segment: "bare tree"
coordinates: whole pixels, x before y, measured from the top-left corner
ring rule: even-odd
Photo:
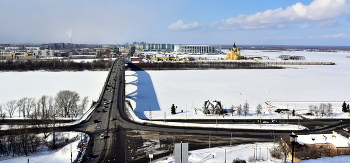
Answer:
[[[243,111],[242,112],[242,108],[241,104],[236,107],[237,109],[237,114],[240,116],[241,115]]]
[[[17,101],[15,100],[10,100],[12,101],[7,101],[6,104],[6,108],[5,108],[8,112],[10,116],[11,119],[13,115],[16,109],[17,109],[16,104]]]
[[[311,113],[311,116],[314,111],[314,106],[312,105],[308,105],[309,109],[309,113]]]
[[[88,98],[88,96],[85,96],[82,100],[80,106],[81,115],[83,115],[83,113],[87,106],[89,101]]]
[[[57,114],[56,111],[53,97],[50,96],[48,99],[48,104],[47,102],[48,107],[47,111],[48,110],[47,116],[50,118],[53,118],[51,117]]]
[[[256,108],[256,111],[257,115],[261,114],[262,112],[262,108],[261,104],[258,104]]]
[[[27,104],[26,108],[25,106],[27,115],[28,117],[30,113],[32,110],[35,110],[36,106],[35,100],[36,102],[35,98],[28,98],[27,101],[26,106]]]
[[[48,111],[49,107],[49,102],[50,96],[44,95],[39,99],[38,100],[37,104],[38,114],[41,110],[41,117],[43,117],[47,116]]]
[[[323,118],[323,115],[327,114],[326,113],[326,111],[327,105],[323,103],[321,103],[319,107],[319,110]]]
[[[1,103],[0,106],[0,130],[1,128],[1,124],[4,119],[6,115],[7,114],[3,113],[2,109],[3,105]],[[1,151],[1,140],[0,142],[0,153]]]
[[[80,99],[80,97],[78,93],[74,91],[64,90],[58,92],[55,98],[55,103],[57,108],[60,109],[61,115],[64,117],[71,117],[70,113],[71,114],[75,114],[78,107],[78,105],[77,103]]]
[[[230,111],[233,117],[234,110],[234,107],[233,104],[230,108]]]
[[[331,102],[330,104],[329,102],[326,106],[326,112],[328,115],[329,117],[333,112],[333,110]]]
[[[314,109],[313,109],[316,116],[318,116],[318,115],[320,111],[316,105],[313,106]]]
[[[291,154],[291,147],[292,145],[289,139],[289,136],[287,135],[281,135],[281,140],[279,142],[279,150],[284,157],[283,158],[283,162],[286,162],[287,157],[290,152]]]
[[[19,114],[19,118],[20,116],[21,111],[24,118],[25,116],[25,109],[27,105],[26,106],[27,100],[29,98],[26,97],[25,97],[21,98],[21,99],[17,101],[17,106]]]
[[[245,116],[249,113],[249,104],[246,102],[248,101],[246,101],[243,106],[243,112]]]

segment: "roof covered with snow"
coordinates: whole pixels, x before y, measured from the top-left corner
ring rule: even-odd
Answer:
[[[350,140],[347,138],[339,134],[311,134],[309,135],[298,135],[298,140],[297,138],[298,143],[303,145],[306,144],[324,144],[328,143],[332,144],[336,147],[349,147]]]

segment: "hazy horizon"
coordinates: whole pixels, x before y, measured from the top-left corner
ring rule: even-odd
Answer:
[[[239,45],[285,45],[318,46],[350,46],[350,0],[296,0],[284,1],[276,0],[262,1],[258,0],[240,1],[228,1],[224,0],[214,1],[197,1],[175,0],[164,1],[158,0],[135,0],[131,1],[121,0],[117,1],[109,0],[96,1],[90,0],[83,1],[79,0],[75,1],[64,0],[60,1],[46,1],[36,0],[30,1],[18,0],[2,1],[2,6],[0,12],[1,17],[0,36],[0,43],[57,43],[61,42],[79,44],[118,44],[131,43],[136,40],[140,42],[176,44],[198,44],[229,45],[235,42]]]

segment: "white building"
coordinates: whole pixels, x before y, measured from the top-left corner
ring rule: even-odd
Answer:
[[[220,53],[221,49],[221,47],[220,46],[206,45],[175,45],[174,50],[175,53],[190,54],[216,54]]]

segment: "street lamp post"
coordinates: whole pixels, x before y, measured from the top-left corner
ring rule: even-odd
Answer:
[[[294,134],[290,135],[290,141],[292,144],[292,163],[293,163],[294,159],[293,161],[294,155],[294,146],[297,141],[297,138],[298,136]]]

